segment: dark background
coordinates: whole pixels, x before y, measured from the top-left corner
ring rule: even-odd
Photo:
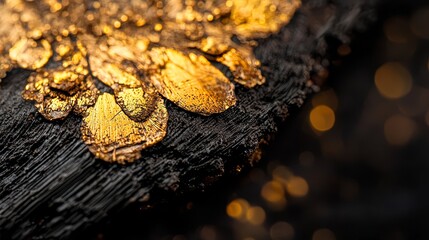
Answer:
[[[320,92],[306,102],[305,106],[296,112],[279,127],[279,131],[265,148],[262,160],[252,169],[245,169],[240,176],[225,178],[206,192],[174,197],[172,202],[160,203],[156,206],[134,206],[123,209],[119,215],[110,216],[107,220],[78,236],[90,239],[205,239],[303,239],[322,240],[345,239],[386,239],[391,240],[414,239],[429,239],[428,195],[429,173],[429,33],[429,1],[383,1],[376,10],[377,20],[364,32],[357,32],[350,46],[343,45],[331,50],[332,61],[328,80]],[[412,78],[412,87],[409,93],[397,99],[384,98],[375,84],[375,73],[380,66],[392,62],[399,63],[407,69]],[[304,179],[310,188],[304,197],[298,197],[284,188],[286,203],[273,206],[260,193],[264,185],[276,178],[273,173],[279,166]],[[321,132],[314,130],[309,119],[310,112],[319,105],[324,105],[335,111],[335,124],[331,130]],[[247,214],[247,220],[228,216],[226,206],[237,199],[244,199],[254,208],[263,209],[265,216]],[[427,32],[416,32],[416,23],[427,27]]]

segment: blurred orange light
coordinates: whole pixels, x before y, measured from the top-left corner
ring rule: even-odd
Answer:
[[[246,218],[248,221],[250,223],[254,225],[260,225],[265,222],[266,214],[263,208],[257,206],[255,207],[250,207],[247,212],[246,217]]]
[[[273,240],[289,240],[293,239],[294,235],[295,234],[294,229],[289,223],[285,222],[276,222],[270,229],[270,235]]]
[[[325,105],[319,105],[311,110],[310,115],[310,122],[312,127],[316,130],[322,132],[328,131],[334,126],[335,122],[335,114],[333,110],[329,107]]]
[[[404,145],[410,141],[416,131],[416,126],[415,122],[411,119],[400,115],[396,115],[387,119],[384,126],[384,131],[387,142],[393,145]]]
[[[375,74],[375,84],[380,94],[384,97],[390,99],[397,99],[402,97],[408,94],[412,87],[412,78],[409,72],[402,64],[394,62],[390,62],[385,64],[378,68]]]
[[[229,216],[236,219],[239,219],[244,217],[246,212],[249,207],[249,205],[247,201],[243,199],[238,199],[231,201],[227,206],[226,211],[228,215]]]
[[[295,176],[293,177],[287,181],[286,185],[288,193],[293,196],[296,197],[303,197],[307,195],[309,188],[307,181],[304,178]]]
[[[274,202],[272,203],[281,202],[284,198],[285,192],[283,187],[282,184],[276,181],[269,181],[271,182],[267,182],[263,187],[261,191],[261,194],[264,199],[269,202]]]
[[[324,229],[319,229],[314,232],[312,238],[312,240],[335,240],[336,238],[334,233],[330,230],[326,228],[322,228]]]

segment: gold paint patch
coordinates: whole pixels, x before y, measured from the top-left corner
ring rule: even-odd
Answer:
[[[141,150],[145,148],[153,145],[162,140],[166,134],[168,114],[164,104],[164,100],[160,99],[156,102],[156,108],[148,118],[142,122],[137,122],[130,119],[116,103],[113,95],[105,93],[100,95],[95,106],[90,108],[86,117],[84,117],[81,129],[83,141],[89,146],[90,151],[98,157],[106,161],[120,163],[133,162],[141,157]]]

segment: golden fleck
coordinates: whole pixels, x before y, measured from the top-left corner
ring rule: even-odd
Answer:
[[[408,70],[402,64],[394,62],[390,62],[385,64],[378,68],[375,74],[375,84],[378,90],[383,97],[390,99],[396,99],[401,98],[408,94],[411,90],[413,84],[411,75]]]
[[[159,23],[154,26],[154,30],[158,32],[162,30],[163,27],[162,24]]]
[[[43,67],[49,60],[52,55],[52,51],[51,46],[48,41],[44,40],[38,42],[32,39],[23,38],[14,45],[9,51],[9,55],[12,60],[17,62],[20,67],[27,69],[37,69]]]
[[[90,151],[96,155],[97,157],[109,162],[115,162],[120,163],[133,162],[141,157],[140,151],[147,147],[155,144],[163,139],[166,134],[168,115],[163,99],[159,99],[156,103],[156,108],[146,120],[141,122],[137,122],[130,119],[122,110],[118,104],[116,104],[114,96],[108,93],[104,93],[98,97],[96,104],[88,110],[88,115],[84,117],[81,129],[84,142],[89,146]]]

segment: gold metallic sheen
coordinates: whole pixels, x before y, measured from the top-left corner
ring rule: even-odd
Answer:
[[[259,61],[250,57],[246,58],[235,49],[231,49],[231,50],[227,52],[220,57],[216,60],[229,67],[234,77],[234,81],[235,81],[249,88],[255,87],[257,85],[261,85],[266,81],[258,69],[256,68],[260,65]]]
[[[161,96],[151,87],[144,87],[130,88],[121,86],[115,90],[115,98],[117,103],[122,109],[127,116],[131,119],[135,121],[143,121],[155,110],[156,104],[159,100]]]
[[[94,107],[89,108],[88,114],[84,119],[81,127],[82,137],[84,141],[89,147],[90,151],[99,158],[109,162],[114,162],[122,164],[135,161],[141,157],[141,150],[155,144],[160,141],[165,137],[167,128],[168,114],[164,104],[164,100],[158,99],[155,109],[145,121],[137,122],[130,119],[122,110],[118,104],[116,104],[114,96],[108,93],[104,93],[98,97],[97,102]]]
[[[216,68],[203,56],[191,53],[187,55],[173,49],[159,48],[151,50],[151,57],[153,61],[158,67],[150,74],[150,78],[153,84],[162,95],[182,108],[186,110],[204,115],[209,115],[215,113],[219,113],[224,111],[236,103],[236,98],[234,92],[234,85]]]
[[[36,108],[43,117],[49,120],[63,119],[72,113],[83,116],[82,138],[97,157],[109,162],[129,163],[140,157],[140,151],[162,140],[166,133],[167,123],[167,113],[163,97],[169,100],[185,110],[203,115],[222,113],[236,104],[234,85],[216,66],[223,64],[232,72],[231,80],[248,88],[263,84],[265,80],[261,72],[261,62],[254,56],[253,49],[258,44],[256,40],[277,32],[288,23],[301,4],[301,0],[131,0],[99,0],[95,1],[73,0],[0,0],[0,80],[6,76],[7,72],[16,67],[32,70],[22,94],[24,99],[35,102]],[[109,87],[114,94],[101,93]]]
[[[48,41],[44,40],[38,42],[32,39],[25,39],[25,38],[18,41],[9,51],[9,55],[12,60],[16,62],[21,67],[26,69],[30,69],[34,70],[43,67],[49,60],[52,55],[52,51],[51,46]]]

